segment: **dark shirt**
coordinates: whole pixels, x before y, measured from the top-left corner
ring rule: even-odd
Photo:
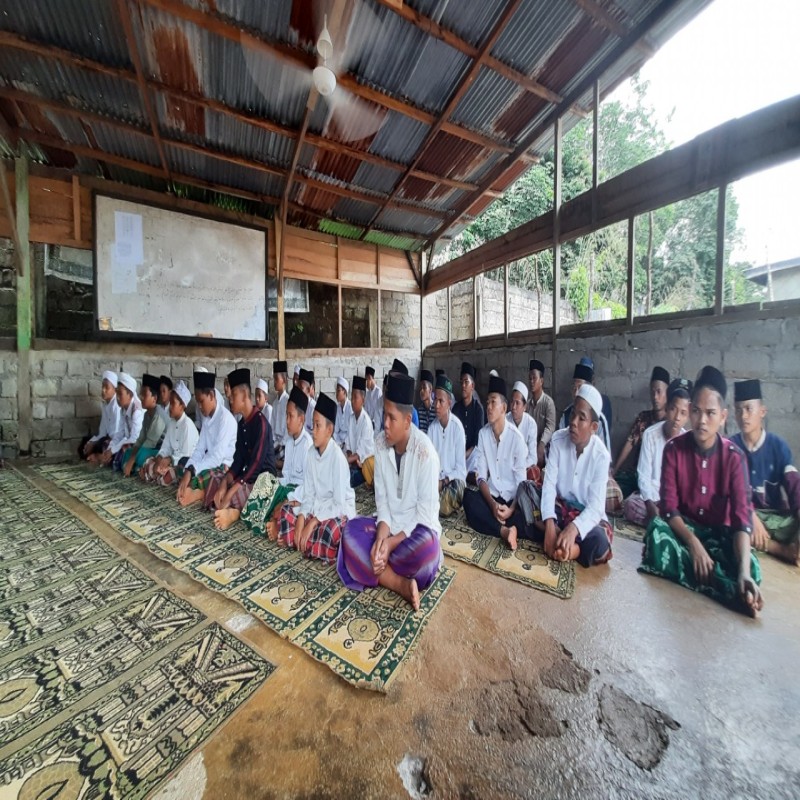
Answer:
[[[479,433],[485,422],[485,416],[484,409],[475,393],[473,394],[472,401],[468,407],[461,401],[457,402],[453,407],[452,411],[462,423],[465,432],[466,446],[467,450],[477,446]]]
[[[607,423],[608,429],[609,441],[611,437],[611,431],[613,422],[612,417],[612,409],[609,397],[605,394],[601,393],[602,405],[602,411]]]
[[[655,412],[651,409],[647,409],[639,413],[630,429],[627,439],[627,441],[631,446],[631,450],[625,462],[620,466],[620,470],[636,470],[638,463],[641,447],[643,434],[646,429],[660,421],[656,417]]]
[[[420,403],[416,408],[418,415],[418,428],[426,434],[430,425],[436,417],[436,415],[432,403],[429,409],[424,403]]]
[[[742,434],[738,433],[732,437],[732,441],[743,450],[748,463],[753,503],[756,508],[796,512],[800,509],[800,475],[792,464],[792,455],[788,444],[780,437],[771,433],[766,433],[761,443],[752,451],[745,446]]]
[[[250,484],[254,483],[258,476],[266,471],[276,475],[275,453],[274,449],[272,428],[268,420],[255,405],[249,419],[240,419],[237,424],[237,437],[233,461],[230,470],[234,479],[243,483]]]
[[[744,454],[733,442],[718,435],[714,447],[703,453],[696,446],[693,432],[689,431],[670,440],[665,446],[662,460],[660,514],[667,520],[678,515],[703,526],[728,528],[732,531],[752,532],[752,509],[747,464]]]

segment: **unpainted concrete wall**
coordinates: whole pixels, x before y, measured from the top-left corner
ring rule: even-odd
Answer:
[[[768,411],[768,428],[788,440],[797,461],[800,456],[800,319],[791,315],[783,318],[736,320],[686,325],[673,323],[671,328],[602,336],[598,325],[598,335],[558,339],[558,368],[554,395],[552,377],[549,373],[552,354],[551,345],[472,349],[443,354],[435,349],[423,356],[424,366],[431,369],[443,367],[456,382],[462,360],[469,360],[478,370],[477,384],[481,397],[485,397],[489,371],[494,368],[509,382],[527,379],[528,362],[532,357],[542,360],[548,368],[546,391],[554,396],[559,414],[569,402],[573,367],[583,354],[590,355],[595,362],[596,386],[611,399],[613,410],[613,448],[616,455],[636,414],[649,406],[648,387],[652,366],[659,365],[667,368],[672,376],[684,376],[693,380],[702,366],[712,364],[722,369],[731,387],[734,381],[752,378],[761,379]],[[729,436],[736,432],[732,401],[733,389],[729,388],[729,418],[727,429]]]

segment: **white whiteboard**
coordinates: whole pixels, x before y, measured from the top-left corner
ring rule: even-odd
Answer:
[[[225,340],[260,342],[266,341],[266,232],[97,194],[95,200],[95,285],[97,324],[100,331],[179,337],[198,337]]]

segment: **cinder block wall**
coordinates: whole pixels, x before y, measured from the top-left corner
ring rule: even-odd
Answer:
[[[268,377],[272,393],[272,363],[278,357],[274,351],[214,351],[191,348],[121,345],[98,343],[65,349],[39,349],[31,352],[32,456],[41,457],[67,456],[74,454],[81,438],[98,427],[100,412],[100,376],[104,370],[127,371],[139,381],[143,373],[168,374],[175,380],[184,379],[190,387],[194,366],[203,366],[217,373],[217,386],[221,392],[225,375],[236,367],[249,367],[256,377]],[[373,354],[360,352],[289,351],[287,355],[290,372],[296,362],[315,371],[316,390],[334,395],[337,376],[341,375],[350,380],[354,374],[363,374],[365,365],[372,364],[380,376],[388,369],[396,356],[405,362],[415,376],[421,363],[418,349],[377,350]],[[14,351],[0,351],[0,443],[7,458],[18,455],[17,357]]]
[[[599,334],[558,340],[558,373],[555,377],[555,392],[551,374],[546,376],[546,392],[553,394],[559,414],[569,401],[573,367],[583,354],[591,356],[595,363],[596,385],[611,398],[613,410],[613,448],[616,455],[636,414],[649,406],[648,387],[650,373],[654,365],[664,366],[673,375],[693,379],[704,364],[712,364],[722,369],[731,385],[735,380],[758,378],[762,381],[768,412],[768,428],[788,440],[796,461],[800,459],[800,320],[795,315],[781,318],[707,321],[666,325],[664,329],[604,335]],[[446,353],[440,348],[428,348],[423,357],[424,366],[432,369],[442,366],[456,382],[461,361],[468,360],[478,368],[478,386],[481,396],[485,397],[489,371],[494,368],[508,381],[526,380],[529,358],[540,358],[549,369],[552,351],[550,345],[526,346],[514,345],[509,347],[482,349],[465,348]],[[731,389],[729,393],[729,435],[736,432]]]

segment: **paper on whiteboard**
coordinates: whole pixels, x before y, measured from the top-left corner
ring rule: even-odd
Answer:
[[[115,232],[114,257],[117,262],[122,265],[137,265],[144,262],[143,248],[143,239],[142,216],[134,213],[115,211]]]
[[[136,265],[132,264],[120,263],[115,258],[112,262],[112,294],[116,295],[135,294],[137,291],[137,280]]]

